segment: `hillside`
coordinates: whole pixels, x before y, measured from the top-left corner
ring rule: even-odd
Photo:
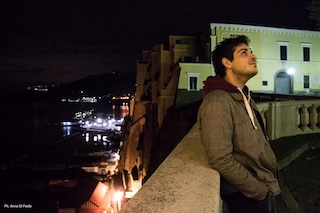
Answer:
[[[53,92],[56,96],[57,94],[64,95],[79,95],[81,91],[85,94],[90,95],[103,95],[111,93],[115,95],[119,95],[127,93],[132,93],[135,89],[136,77],[136,73],[132,72],[122,72],[120,73],[108,73],[100,75],[95,75],[89,76],[83,79],[66,84],[60,86],[54,89]]]
[[[119,73],[107,73],[100,75],[94,75],[75,81],[65,84],[48,88],[48,92],[42,92],[34,90],[25,90],[20,92],[18,96],[20,100],[51,99],[59,100],[63,97],[73,98],[83,96],[105,96],[109,94],[115,95],[119,95],[131,93],[132,94],[135,90],[136,76],[136,72],[123,72]]]

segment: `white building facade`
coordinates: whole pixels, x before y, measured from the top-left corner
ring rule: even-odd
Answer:
[[[254,53],[258,59],[258,65],[259,73],[253,79],[248,82],[248,85],[252,90],[264,92],[270,92],[280,94],[295,94],[319,92],[320,86],[320,32],[316,31],[310,31],[279,28],[275,28],[259,26],[223,24],[210,23],[211,35],[211,46],[213,50],[217,43],[221,41],[225,38],[233,37],[239,35],[246,35],[251,41],[250,45]]]

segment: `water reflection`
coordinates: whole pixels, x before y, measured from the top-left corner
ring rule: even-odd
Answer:
[[[119,132],[109,131],[104,132],[88,131],[83,131],[82,133],[82,137],[85,143],[90,146],[91,145],[101,150],[108,150],[113,148],[118,149],[123,145],[122,137],[120,133]]]
[[[112,105],[112,111],[114,120],[115,119],[120,119],[126,117],[129,113],[129,108],[128,103],[124,103],[122,104],[116,105]]]
[[[109,131],[109,130],[117,132],[117,134],[121,134],[121,127],[123,124],[123,120],[129,113],[129,107],[128,103],[124,103],[120,104],[115,104],[111,106],[112,113],[103,112],[103,110],[97,111],[96,113],[94,109],[87,110],[82,112],[76,111],[74,117],[68,120],[64,120],[60,122],[62,127],[61,129],[63,137],[69,136],[75,133],[80,131],[87,130],[87,132],[92,131]],[[89,142],[90,140],[98,142],[103,138],[107,144],[106,137],[99,135],[94,136],[96,137],[88,139],[86,135],[84,141]]]
[[[71,130],[72,130],[71,126],[63,126],[63,137],[70,136],[72,132]]]

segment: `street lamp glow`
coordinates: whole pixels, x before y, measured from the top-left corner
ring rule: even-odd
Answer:
[[[114,201],[115,201],[117,206],[117,210],[120,211],[121,209],[121,201],[123,197],[124,193],[123,191],[117,191],[113,196]]]
[[[295,69],[293,68],[289,68],[287,71],[287,72],[289,75],[293,75],[295,73]]]

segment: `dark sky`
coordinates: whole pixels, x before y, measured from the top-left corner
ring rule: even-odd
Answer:
[[[261,25],[275,27],[283,27],[305,29],[315,29],[315,23],[308,18],[307,8],[311,0],[296,0],[292,1],[284,0],[258,0],[254,1],[206,0],[138,0],[132,1],[126,0],[1,0],[0,5],[0,95],[4,93],[6,87],[13,91],[31,84],[54,83],[64,83],[83,78],[90,75],[109,72],[128,71],[135,71],[137,58],[141,56],[142,50],[167,41],[169,35],[174,34],[191,35],[195,32],[203,32],[209,29],[210,22],[214,22]]]

